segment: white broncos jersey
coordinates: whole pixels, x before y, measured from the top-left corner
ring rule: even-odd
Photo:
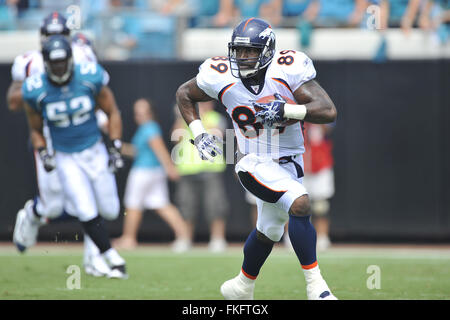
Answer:
[[[280,93],[288,103],[297,104],[293,94],[302,84],[315,78],[316,72],[311,59],[301,52],[290,50],[283,50],[276,53],[267,71],[262,89],[254,86],[250,90],[246,88],[240,79],[231,75],[230,64],[227,57],[216,57],[208,59],[200,66],[198,74],[196,78],[197,84],[206,94],[222,103],[226,108],[228,113],[232,119],[240,152],[245,154],[254,153],[260,155],[269,155],[274,159],[289,155],[304,154],[304,142],[301,121],[296,122],[292,125],[280,126],[271,129],[262,125],[255,117],[256,112],[252,104],[254,102],[269,102],[275,100],[274,93]]]
[[[14,60],[14,62],[11,71],[12,81],[24,81],[28,77],[35,74],[39,74],[45,72],[44,62],[43,60],[42,53],[38,50],[34,50],[18,56]],[[97,59],[91,47],[87,45],[72,44],[72,49],[73,59],[75,64],[79,64],[89,62],[97,62]]]

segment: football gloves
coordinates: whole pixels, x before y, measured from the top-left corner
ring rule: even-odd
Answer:
[[[108,167],[111,172],[115,173],[124,166],[124,162],[121,155],[120,151],[121,145],[121,141],[117,139],[116,139],[112,141],[112,145],[108,149],[109,156]]]
[[[50,172],[55,169],[56,165],[56,162],[54,158],[48,151],[45,147],[42,147],[38,149],[38,152],[43,164],[44,168],[46,172]]]
[[[256,112],[255,117],[261,119],[261,124],[265,124],[271,128],[275,123],[281,123],[284,119],[284,106],[286,101],[279,93],[274,94],[275,100],[271,102],[267,103],[260,103],[254,102],[252,106],[256,109],[263,109]]]
[[[190,140],[193,145],[198,149],[199,155],[202,160],[208,160],[212,162],[214,161],[214,157],[222,154],[222,150],[219,148],[218,144],[222,144],[223,142],[219,137],[212,135],[208,133],[202,133],[195,138],[195,140]]]

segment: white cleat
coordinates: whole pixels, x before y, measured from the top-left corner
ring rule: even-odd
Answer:
[[[221,287],[220,286],[220,291],[223,296],[226,300],[254,300],[254,283],[250,284],[245,284],[240,278],[240,274],[238,276],[234,278],[223,283]]]
[[[319,279],[309,284],[308,283],[306,290],[307,290],[307,294],[308,300],[338,300],[331,292],[326,283],[323,279]]]
[[[125,261],[118,253],[114,248],[110,248],[110,249],[103,253],[102,256],[104,257],[108,264],[111,270],[107,275],[107,278],[112,279],[128,279],[128,275],[126,271],[126,263]]]
[[[116,266],[112,267],[110,272],[107,276],[107,278],[112,279],[128,279],[128,274],[127,274],[125,265],[119,265],[121,266]]]
[[[90,257],[84,266],[86,274],[91,275],[95,277],[101,277],[109,275],[112,271],[101,255],[95,255]]]
[[[45,220],[35,217],[32,212],[33,200],[28,200],[25,205],[22,209],[18,211],[14,230],[13,235],[13,241],[16,246],[20,252],[24,252],[28,248],[34,245],[37,239],[39,227],[45,224]]]

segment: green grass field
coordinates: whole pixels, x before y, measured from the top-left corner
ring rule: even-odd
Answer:
[[[85,300],[116,299],[215,300],[222,299],[218,289],[223,281],[235,276],[239,271],[242,261],[242,245],[234,246],[222,254],[211,254],[202,247],[194,248],[191,252],[180,254],[173,253],[163,247],[145,246],[134,251],[121,253],[126,260],[130,277],[126,280],[114,280],[87,276],[81,268],[80,280],[81,288],[71,290],[67,289],[67,280],[71,275],[66,272],[70,265],[81,266],[82,256],[82,246],[62,245],[39,245],[31,249],[25,254],[20,254],[11,246],[0,246],[0,300],[11,299],[17,300],[28,299],[81,299]],[[450,299],[450,251],[448,247],[437,249],[429,249],[358,247],[338,246],[318,255],[321,271],[333,292],[339,299],[363,300],[372,299],[395,300],[437,300]],[[283,300],[306,299],[304,277],[294,253],[283,247],[275,247],[271,255],[262,269],[255,288],[255,299],[270,300]],[[380,289],[368,289],[367,281],[371,274],[366,271],[370,265],[378,265],[380,272]]]

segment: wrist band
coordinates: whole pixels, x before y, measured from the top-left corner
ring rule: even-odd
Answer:
[[[113,146],[118,150],[120,150],[122,146],[122,143],[120,139],[114,139],[112,142]]]
[[[196,119],[189,124],[189,128],[190,128],[193,134],[194,138],[195,140],[195,138],[203,133],[206,133],[206,131],[204,128],[200,119]]]
[[[305,105],[304,105],[285,104],[284,107],[284,118],[293,119],[303,120],[305,117],[307,112],[306,107]]]

